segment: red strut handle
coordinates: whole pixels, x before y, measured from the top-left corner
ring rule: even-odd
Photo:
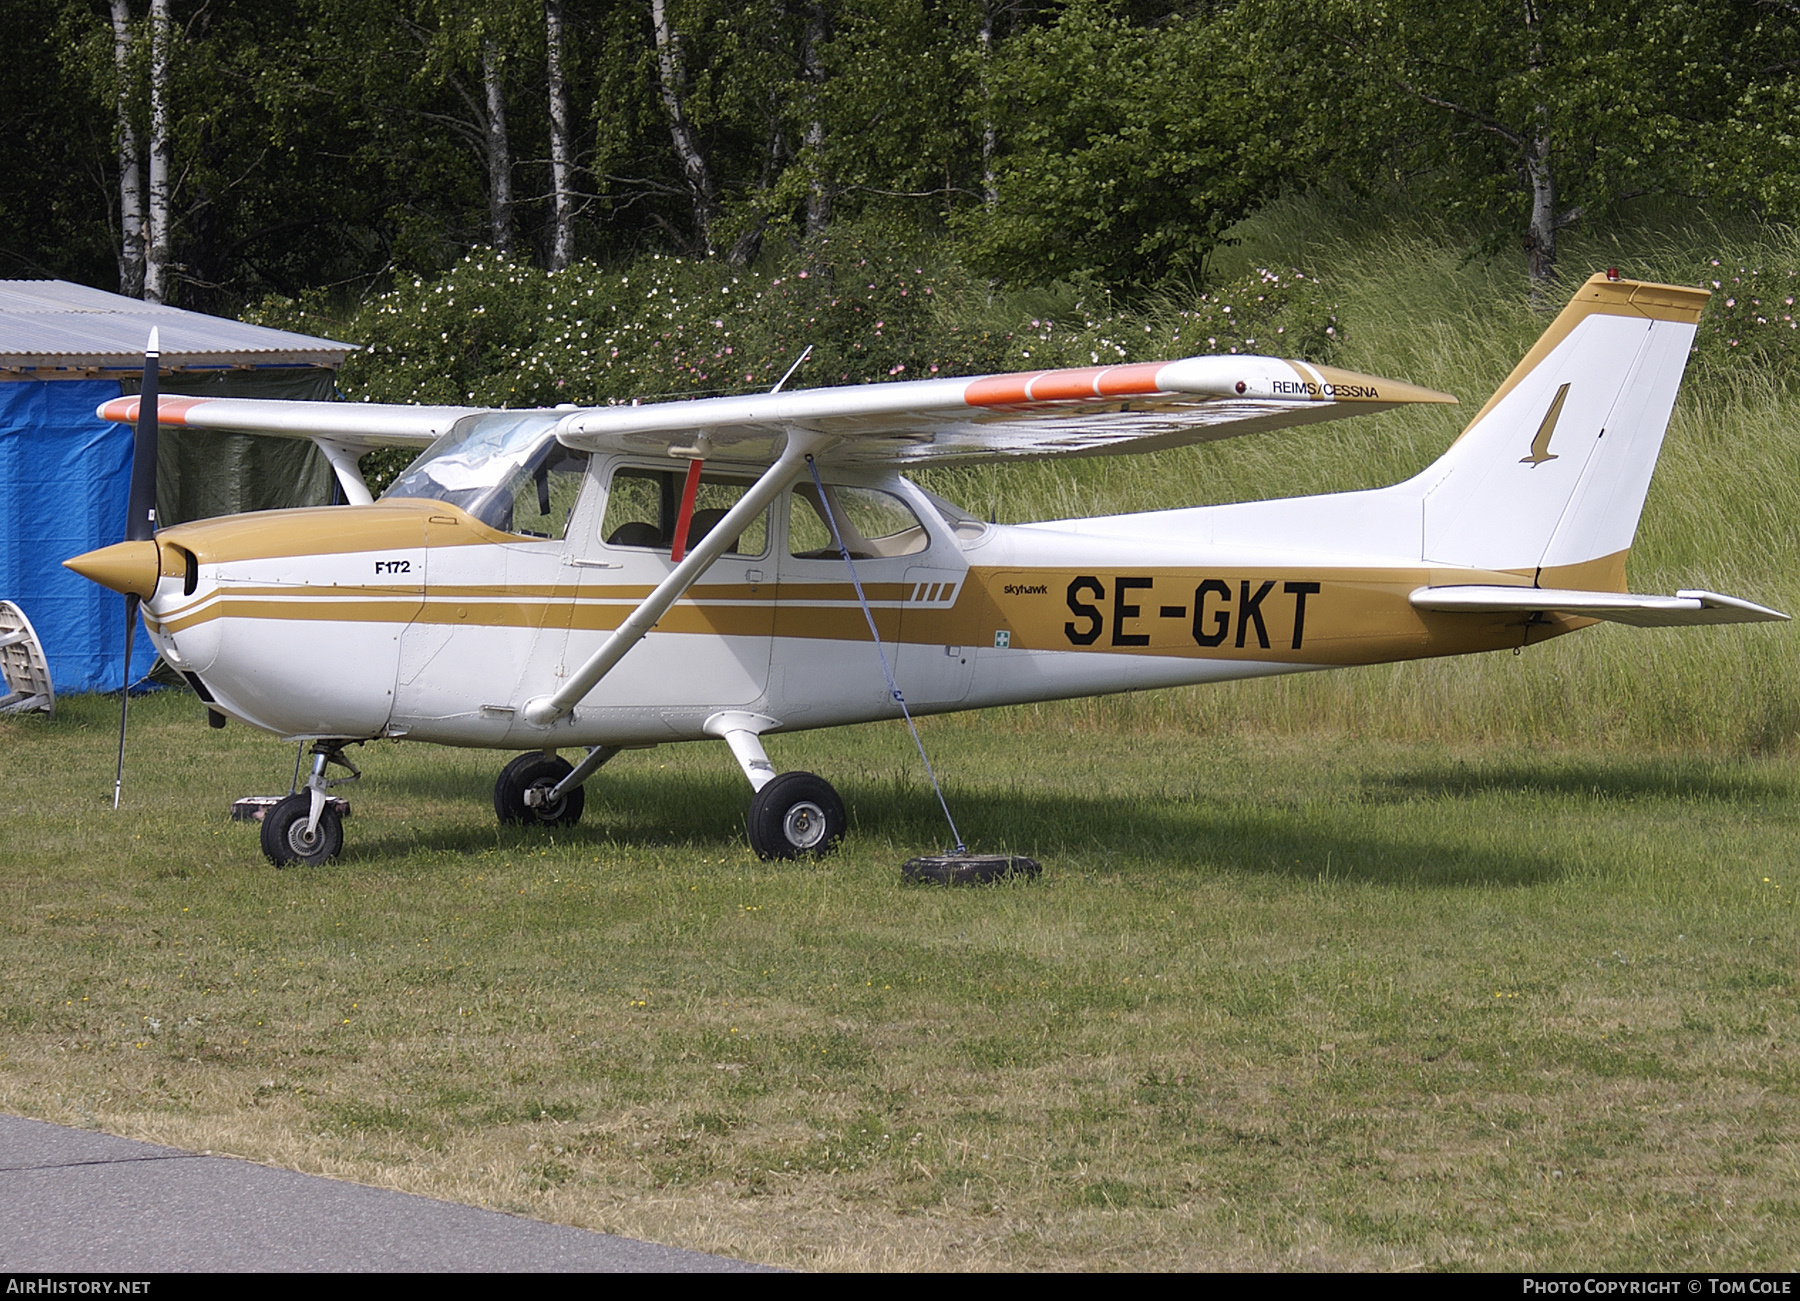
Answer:
[[[695,458],[689,464],[677,517],[671,555],[672,563],[680,564],[687,550],[689,531],[692,521],[703,461]]]

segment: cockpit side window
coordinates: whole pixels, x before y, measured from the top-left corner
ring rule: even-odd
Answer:
[[[678,518],[686,471],[622,466],[613,473],[601,528],[602,540],[609,546],[670,551]],[[717,525],[751,486],[751,479],[703,473],[700,480],[685,549],[691,549]],[[763,556],[768,547],[768,513],[765,509],[727,548],[726,555]]]
[[[505,531],[534,538],[560,540],[566,537],[571,515],[579,498],[587,473],[589,455],[552,441],[546,450],[516,472],[511,481],[510,519],[504,522],[486,521]]]
[[[869,559],[910,555],[925,551],[930,546],[930,537],[914,511],[898,495],[875,489],[827,484],[823,490],[852,559]],[[812,482],[803,482],[793,490],[789,516],[789,552],[797,558],[838,559],[840,554],[820,504],[819,490]]]

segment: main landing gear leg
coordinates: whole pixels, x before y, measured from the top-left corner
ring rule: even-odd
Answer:
[[[328,788],[360,779],[360,770],[342,754],[347,745],[361,743],[321,739],[312,745],[313,767],[303,789],[291,794],[268,810],[262,821],[261,848],[274,866],[281,868],[298,863],[311,866],[322,864],[341,852],[343,841],[342,818]],[[348,769],[350,776],[329,780],[325,772],[332,763]]]
[[[814,774],[798,771],[776,775],[756,733],[738,728],[722,728],[723,734],[755,792],[747,817],[747,832],[752,849],[762,859],[793,859],[805,856],[822,856],[834,850],[847,829],[847,818],[841,798],[829,783]]]
[[[532,752],[518,757],[503,769],[496,783],[494,797],[495,813],[501,823],[565,826],[578,822],[585,807],[584,781],[620,751],[620,746],[591,747],[580,763],[573,766],[553,752]]]

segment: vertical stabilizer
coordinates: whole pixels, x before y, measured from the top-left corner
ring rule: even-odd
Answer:
[[[1623,555],[1631,543],[1708,291],[1596,276],[1586,283],[1444,456],[1424,473],[1423,557],[1430,563],[1514,571],[1589,567],[1590,581],[1573,585],[1623,588]]]

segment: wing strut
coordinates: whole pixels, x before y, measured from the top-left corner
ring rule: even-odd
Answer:
[[[332,439],[316,436],[311,439],[328,460],[342,489],[346,503],[352,505],[366,505],[373,503],[373,497],[361,473],[356,450]]]
[[[772,502],[806,472],[808,456],[836,441],[834,437],[790,426],[781,456],[728,512],[624,621],[598,650],[555,694],[532,699],[522,707],[525,720],[535,726],[548,727],[569,712],[706,572],[732,542]]]

